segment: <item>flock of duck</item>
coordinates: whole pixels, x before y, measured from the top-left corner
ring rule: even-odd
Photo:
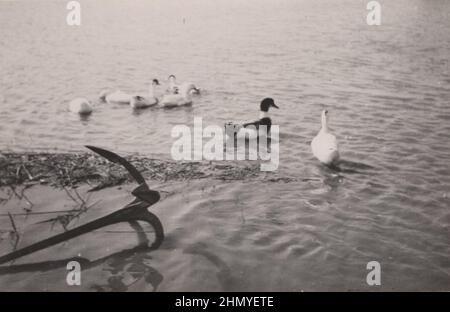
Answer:
[[[101,101],[111,104],[124,104],[129,105],[134,109],[142,109],[158,105],[166,108],[189,105],[192,104],[192,94],[200,94],[200,91],[193,83],[185,82],[181,84],[177,84],[175,75],[170,75],[168,79],[168,86],[166,92],[162,94],[156,89],[160,86],[158,79],[153,79],[149,87],[147,94],[133,94],[127,93],[121,90],[112,91],[104,90],[101,92],[99,97]],[[93,105],[87,98],[82,97],[72,100],[69,104],[69,111],[82,115],[90,115],[93,111]]]
[[[150,107],[157,106],[168,108],[188,105],[192,104],[192,95],[201,93],[194,83],[188,82],[177,84],[175,75],[168,76],[168,85],[166,91],[162,94],[158,94],[157,89],[160,85],[158,79],[153,79],[149,87],[148,94],[131,94],[118,90],[111,92],[105,90],[100,93],[100,100],[112,104],[124,104],[129,105],[134,109],[142,109]],[[322,163],[328,165],[335,165],[339,160],[340,156],[336,137],[331,132],[328,126],[328,122],[329,114],[327,110],[323,110],[321,114],[321,129],[311,142],[311,147],[313,155]],[[241,124],[229,123],[225,124],[226,132],[227,136],[236,137],[244,136],[248,135],[248,131],[258,131],[260,126],[265,126],[268,134],[270,131],[272,121],[269,115],[269,110],[271,107],[279,109],[272,98],[264,98],[260,104],[260,112],[259,119],[253,122]],[[91,102],[85,98],[78,98],[71,101],[68,108],[72,112],[84,115],[92,113],[93,110]]]

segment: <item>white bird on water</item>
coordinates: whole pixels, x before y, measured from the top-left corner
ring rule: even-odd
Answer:
[[[331,133],[328,127],[328,111],[323,109],[321,116],[321,120],[322,126],[318,134],[314,138],[311,143],[312,152],[315,157],[322,163],[327,165],[331,165],[335,164],[339,159],[339,153],[337,140],[335,136]]]
[[[184,84],[178,89],[178,93],[176,94],[168,94],[164,95],[160,103],[161,106],[164,107],[168,108],[173,107],[183,106],[192,104],[191,91],[195,91],[198,92],[198,90],[194,84],[190,83],[188,84]]]
[[[140,109],[150,107],[155,105],[158,104],[158,99],[155,94],[155,88],[160,85],[158,80],[157,79],[153,79],[152,83],[150,84],[148,94],[146,95],[141,96],[141,95],[132,96],[130,103],[130,106],[134,109]]]
[[[120,90],[117,90],[111,93],[106,90],[103,90],[100,94],[99,98],[103,101],[108,103],[109,104],[129,104],[131,101],[132,95],[124,92]]]
[[[170,94],[177,94],[179,90],[179,88],[176,82],[176,77],[174,75],[170,75],[168,78],[168,85],[167,92]]]
[[[168,78],[168,86],[167,90],[166,90],[168,94],[176,94],[181,93],[181,89],[182,91],[194,83],[191,82],[183,82],[182,84],[178,85],[176,79],[177,78],[173,75],[170,75]],[[191,94],[198,94],[200,93],[200,89],[196,88],[194,89],[192,89],[188,92]]]
[[[77,98],[72,100],[69,104],[69,110],[74,113],[77,113],[81,115],[88,115],[92,113],[93,109],[91,104],[89,100],[85,98]]]

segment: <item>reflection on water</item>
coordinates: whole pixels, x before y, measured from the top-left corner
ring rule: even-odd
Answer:
[[[170,158],[172,126],[180,124],[193,125],[194,116],[202,116],[204,125],[222,125],[228,121],[250,121],[257,118],[260,99],[271,95],[281,108],[271,113],[273,122],[280,125],[280,166],[276,173],[261,173],[246,180],[214,179],[214,171],[208,178],[163,186],[176,193],[157,204],[169,241],[164,242],[161,249],[152,253],[151,266],[164,277],[157,290],[218,290],[239,287],[243,290],[372,290],[365,282],[365,267],[368,261],[377,260],[382,264],[383,276],[381,290],[448,290],[450,282],[449,252],[450,148],[450,119],[449,1],[383,1],[382,26],[367,27],[365,2],[346,0],[330,5],[330,1],[221,1],[191,0],[188,5],[183,1],[134,1],[132,5],[117,0],[109,1],[82,1],[83,12],[82,27],[65,27],[65,7],[59,2],[0,2],[0,23],[2,65],[0,69],[0,148],[16,150],[57,150],[81,151],[84,144],[100,145],[119,152],[134,152],[161,158]],[[127,106],[102,104],[96,100],[100,90],[106,89],[142,92],[156,76],[162,83],[169,74],[174,74],[182,81],[191,80],[205,92],[194,100],[192,107],[169,110],[152,108],[134,112]],[[339,141],[343,162],[337,171],[322,166],[312,157],[309,143],[320,128],[320,111],[325,107],[333,114],[329,124]],[[94,102],[94,113],[85,121],[67,112],[68,101],[83,95]],[[226,264],[232,277],[228,282],[216,275],[225,267],[218,263]],[[8,277],[8,285],[22,285],[18,277]],[[184,249],[198,244],[193,253],[183,253]],[[102,274],[94,269],[91,274]]]
[[[151,262],[152,257],[147,253],[152,250],[145,245],[118,252],[93,261],[80,257],[34,263],[14,265],[7,267],[0,267],[0,275],[23,273],[24,272],[39,272],[54,271],[63,268],[65,269],[68,263],[72,261],[77,261],[80,265],[83,271],[87,271],[99,267],[104,271],[108,272],[110,276],[106,280],[106,285],[101,285],[93,283],[90,287],[94,290],[101,291],[122,291],[131,290],[131,286],[143,279],[146,284],[150,284],[155,292],[163,279],[161,273],[146,263]],[[130,278],[134,279],[130,283],[126,284]]]
[[[99,291],[116,291],[133,290],[133,288],[151,290],[146,286],[152,286],[152,290],[156,291],[164,276],[149,264],[152,262],[151,254],[161,246],[164,236],[155,216],[143,223],[132,221],[134,215],[129,215],[128,220],[132,230],[128,230],[122,226],[114,225],[105,226],[87,231],[77,239],[77,236],[58,245],[42,247],[42,251],[37,250],[30,256],[20,257],[0,267],[0,277],[8,279],[23,273],[42,272],[48,272],[54,289],[65,290],[68,285],[57,285],[61,282],[57,277],[70,261],[78,261],[82,269],[81,275],[90,274],[89,271],[109,272],[109,276],[95,277],[91,280],[84,277],[86,290],[91,289]],[[44,191],[56,206],[68,205],[58,197],[64,196],[62,192],[50,187],[42,187],[38,190],[29,188],[32,193],[31,200],[36,201],[36,206],[31,214],[17,214],[14,210],[15,219],[20,229],[21,238],[25,237],[25,241],[29,240],[31,232],[36,234],[31,236],[34,242],[39,242],[62,230],[55,224],[49,227],[46,220],[36,222],[36,218],[47,218],[49,212],[36,210],[47,209],[49,205],[43,205],[41,201],[46,201],[41,195]],[[20,212],[20,204],[24,199],[16,196],[5,204],[8,211],[15,209]],[[96,192],[95,196],[104,200],[118,191],[108,189],[107,193]],[[127,245],[112,241],[121,236],[127,236]],[[62,231],[62,235],[66,235],[77,228],[75,221],[70,223],[71,230]],[[34,286],[41,290],[43,284],[31,285],[25,283],[21,289],[29,289]],[[91,242],[96,242],[95,253],[89,252],[89,246]],[[135,207],[135,218],[139,218],[142,207]],[[100,214],[105,214],[104,210],[109,208],[109,204],[104,206],[100,205],[96,209],[103,210]],[[69,253],[57,252],[58,248],[66,248],[70,249]],[[31,242],[21,242],[20,248],[31,246]],[[126,218],[126,208],[116,212],[115,217],[119,211]],[[88,210],[77,218],[91,215]],[[2,257],[7,249],[3,243],[2,248]],[[137,235],[137,241],[134,245],[132,237]],[[137,246],[128,249],[129,244]],[[87,253],[86,257],[82,257],[82,253]],[[77,256],[64,257],[68,254]],[[1,284],[6,287],[9,283]],[[18,278],[19,285],[22,280]],[[84,224],[90,223],[81,221]]]
[[[189,246],[184,250],[184,253],[189,254],[200,256],[206,259],[216,267],[217,271],[216,275],[221,287],[225,291],[239,291],[238,286],[233,276],[234,272],[232,272],[228,266],[221,258],[210,251],[208,251],[208,246],[204,243],[200,242]]]

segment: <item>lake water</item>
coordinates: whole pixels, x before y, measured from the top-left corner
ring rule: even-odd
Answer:
[[[220,124],[230,120],[253,120],[258,117],[259,101],[265,97],[273,97],[280,108],[271,112],[273,123],[280,125],[280,165],[276,173],[260,173],[260,179],[222,182],[212,179],[159,186],[179,190],[178,196],[162,204],[161,217],[167,233],[166,247],[151,253],[151,267],[162,277],[157,290],[255,290],[299,291],[330,290],[450,290],[450,2],[417,0],[382,1],[382,26],[366,25],[366,1],[270,1],[266,0],[230,1],[101,1],[82,1],[82,26],[73,28],[66,25],[66,1],[0,1],[0,151],[84,151],[84,144],[98,145],[122,153],[134,153],[157,158],[170,158],[171,128],[179,124],[193,125],[194,117],[203,117],[203,125]],[[171,73],[181,81],[191,80],[204,91],[191,107],[168,110],[153,108],[135,113],[127,106],[101,104],[96,99],[102,89],[120,89],[131,92],[144,91],[154,77],[164,82]],[[324,168],[311,155],[309,143],[320,128],[320,111],[326,107],[330,112],[330,126],[339,141],[343,161],[341,173]],[[86,120],[67,112],[69,100],[81,96],[93,99],[95,112]],[[373,260],[380,262],[382,269],[382,286],[370,288],[366,283],[366,264]],[[7,286],[21,285],[18,276],[9,276]],[[47,289],[39,283],[42,273],[31,279],[37,289]],[[271,174],[281,178],[270,182]]]

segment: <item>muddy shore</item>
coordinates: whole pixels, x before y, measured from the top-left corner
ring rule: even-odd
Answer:
[[[110,162],[101,157],[88,153],[0,153],[0,187],[23,185],[45,184],[57,187],[63,186],[74,187],[84,183],[92,185],[95,190],[131,182],[131,178],[124,168],[119,165]],[[197,179],[211,178],[222,180],[242,180],[256,177],[260,175],[259,162],[181,162],[153,159],[134,155],[126,157],[143,175],[147,180],[166,181],[174,180],[179,181]]]

